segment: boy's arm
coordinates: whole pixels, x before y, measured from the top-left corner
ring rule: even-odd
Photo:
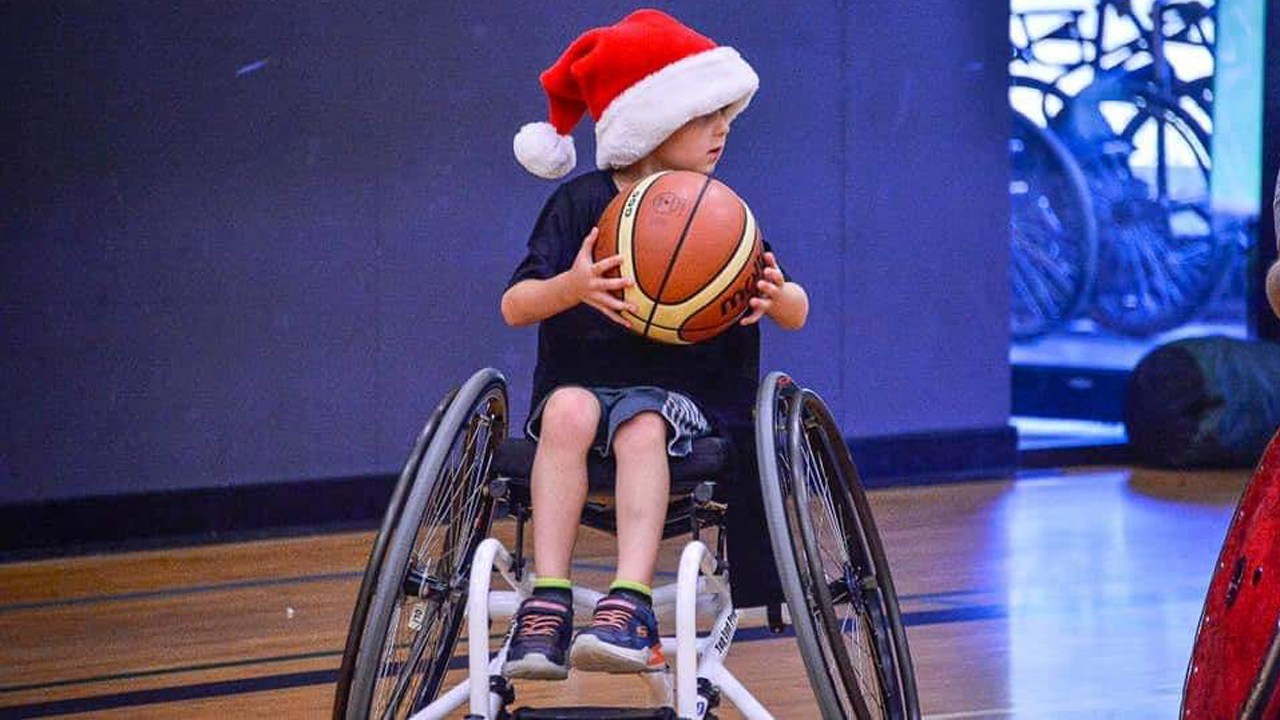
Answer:
[[[1265,283],[1266,293],[1270,304],[1276,316],[1280,318],[1280,259],[1269,269]],[[1276,235],[1277,250],[1280,254],[1280,176],[1278,176],[1273,201],[1273,216]]]
[[[504,319],[510,326],[521,326],[539,322],[582,303],[591,305],[615,322],[629,327],[629,322],[619,313],[625,309],[636,311],[635,306],[614,296],[612,292],[630,286],[631,281],[621,278],[609,278],[604,275],[621,264],[622,256],[615,255],[597,262],[592,259],[592,251],[598,230],[593,228],[584,240],[572,266],[566,271],[547,279],[525,279],[510,287],[501,298],[501,311]]]
[[[802,328],[806,322],[809,306],[807,294],[800,284],[790,281],[785,281],[779,288],[779,292],[773,297],[772,305],[767,314],[784,329],[794,330]]]
[[[772,252],[765,252],[766,267],[763,272],[764,278],[758,282],[759,296],[752,298],[749,302],[752,311],[739,322],[744,325],[753,324],[766,314],[783,328],[793,330],[802,328],[806,322],[809,306],[807,294],[798,283],[787,281],[782,273]]]
[[[1280,317],[1280,261],[1277,261],[1270,269],[1266,278],[1266,290],[1269,301],[1272,308],[1277,317]]]
[[[568,271],[547,279],[525,279],[510,287],[503,295],[501,301],[501,311],[505,322],[510,326],[517,327],[535,323],[564,311],[577,304],[569,285]]]

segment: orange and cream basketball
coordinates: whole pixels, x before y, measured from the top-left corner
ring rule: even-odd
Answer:
[[[731,327],[750,309],[749,299],[757,295],[757,285],[765,267],[760,231],[747,204],[725,184],[701,173],[686,171],[664,171],[645,177],[620,192],[601,215],[594,255],[596,261],[619,253],[623,258],[618,272],[635,283],[624,291],[622,298],[639,308],[636,314],[625,312],[633,331],[655,340],[675,344],[688,344],[710,339]]]

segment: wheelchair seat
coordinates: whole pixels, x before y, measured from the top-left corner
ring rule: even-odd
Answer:
[[[671,495],[691,493],[702,481],[721,482],[729,464],[730,443],[726,438],[712,436],[694,439],[691,453],[685,457],[671,459]],[[501,441],[495,451],[490,469],[499,476],[506,477],[518,486],[528,487],[537,442],[524,438],[506,438]],[[603,457],[591,450],[588,454],[588,485],[592,491],[613,488],[615,468],[614,457]]]
[[[690,454],[670,461],[671,483],[669,493],[671,498],[661,537],[666,539],[692,532],[696,538],[700,527],[723,527],[725,520],[724,508],[705,505],[712,499],[719,481],[724,478],[729,467],[730,442],[723,437],[711,436],[695,439]],[[530,479],[537,442],[523,438],[505,438],[497,444],[490,467],[492,476],[505,479],[508,484],[503,491],[508,506],[528,508],[531,503]],[[613,535],[617,530],[612,495],[616,465],[613,457],[603,457],[591,450],[588,454],[588,501],[583,509],[581,522],[585,525]]]

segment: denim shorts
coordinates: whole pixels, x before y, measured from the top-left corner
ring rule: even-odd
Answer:
[[[607,457],[611,451],[614,434],[620,425],[643,412],[655,412],[665,419],[669,427],[667,449],[670,457],[683,457],[691,453],[693,440],[711,434],[710,424],[695,403],[684,395],[652,386],[633,386],[621,388],[583,388],[595,396],[601,407],[600,419],[592,446],[601,456]],[[547,401],[555,391],[547,394],[531,414],[526,427],[526,433],[533,441],[538,439],[542,413]]]

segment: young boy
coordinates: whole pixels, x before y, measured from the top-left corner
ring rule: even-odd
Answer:
[[[619,255],[593,262],[596,222],[610,200],[626,185],[659,170],[713,171],[724,150],[731,121],[744,109],[759,84],[755,72],[732,48],[719,46],[662,12],[641,9],[614,25],[585,32],[540,79],[549,97],[551,122],[526,125],[515,138],[515,152],[526,169],[550,180],[570,172],[576,161],[570,130],[587,109],[596,120],[598,170],[562,184],[544,207],[529,241],[529,251],[513,275],[501,303],[503,318],[512,326],[540,323],[528,434],[538,440],[531,481],[536,582],[534,593],[519,609],[503,674],[517,678],[564,679],[571,664],[586,671],[637,672],[664,666],[650,591],[668,501],[669,457],[688,454],[692,440],[747,414],[758,383],[759,320],[767,314],[785,329],[803,327],[809,303],[802,287],[786,280],[771,253],[748,315],[736,327],[709,341],[685,346],[657,344],[625,330],[624,302],[612,294],[628,281],[605,276],[622,261]],[[570,560],[587,493],[587,452],[612,453],[616,461],[618,568],[608,595],[597,604],[591,624],[570,643],[573,624]]]

